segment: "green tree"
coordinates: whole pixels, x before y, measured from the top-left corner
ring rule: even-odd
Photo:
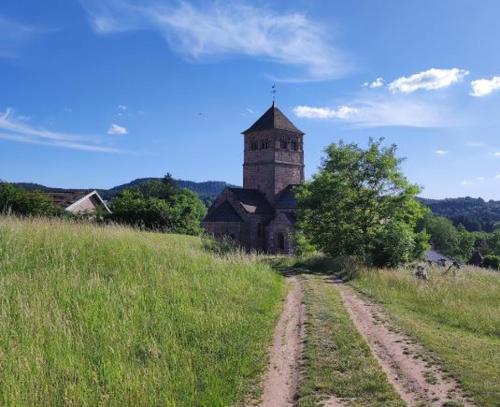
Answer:
[[[200,222],[206,212],[206,208],[194,192],[184,189],[178,189],[170,175],[167,175],[162,181],[156,180],[149,181],[137,187],[125,190],[111,201],[112,214],[108,217],[116,222],[129,224],[151,230],[165,231],[169,232],[196,235],[201,233]]]
[[[461,261],[468,261],[473,253],[476,240],[476,237],[480,232],[473,233],[469,232],[461,225],[457,228],[453,225],[452,221],[444,217],[431,215],[433,214],[428,212],[421,223],[420,227],[429,233],[431,242],[433,247],[440,252]]]
[[[58,214],[59,212],[54,206],[52,202],[47,195],[40,191],[29,191],[11,184],[3,182],[4,183],[0,183],[0,213],[11,213],[23,216],[50,216]]]
[[[378,265],[394,265],[411,260],[421,253],[426,247],[425,232],[416,233],[415,229],[416,223],[424,214],[426,210],[414,199],[420,187],[409,183],[400,170],[401,159],[395,156],[396,146],[382,147],[382,140],[374,141],[370,139],[368,149],[363,149],[354,143],[348,144],[341,143],[329,145],[319,171],[312,180],[296,188],[299,207],[298,212],[298,228],[316,247],[331,256],[355,256]]]

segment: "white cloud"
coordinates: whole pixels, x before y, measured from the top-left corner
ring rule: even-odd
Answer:
[[[500,179],[500,174],[498,174],[494,177]]]
[[[347,106],[340,106],[337,110],[327,107],[296,106],[293,110],[294,114],[298,117],[304,118],[323,119],[332,119],[330,118],[346,119],[356,114],[357,113],[357,109]]]
[[[469,186],[473,184],[472,183],[470,180],[462,180],[461,183],[461,185],[465,186]]]
[[[249,4],[226,2],[204,3],[198,7],[181,1],[173,4],[162,4],[151,1],[133,3],[127,0],[80,0],[90,17],[93,28],[98,34],[106,34],[119,31],[145,29],[157,31],[165,38],[172,48],[194,60],[199,60],[209,57],[225,55],[241,55],[257,57],[284,65],[301,68],[305,73],[305,79],[321,80],[340,76],[348,70],[348,63],[338,50],[332,46],[326,28],[316,21],[312,21],[304,14],[299,12],[277,13],[267,8],[258,8]]]
[[[127,110],[127,106],[125,105],[119,105],[117,106],[118,110],[125,111]]]
[[[447,69],[439,69],[433,68],[426,71],[414,74],[408,77],[401,77],[388,84],[390,91],[408,94],[421,89],[428,90],[433,90],[445,88],[457,82],[462,81],[465,76],[469,74],[469,71],[457,68]]]
[[[127,128],[124,127],[113,123],[110,127],[107,132],[110,135],[124,135],[128,134],[128,132]]]
[[[367,99],[354,101],[348,105],[341,106],[337,108],[328,107],[298,106],[293,109],[295,115],[302,118],[321,119],[336,119],[341,120],[349,124],[361,127],[387,127],[391,126],[406,127],[440,127],[449,124],[450,120],[447,113],[444,109],[422,102],[396,98],[382,98],[373,100]]]
[[[491,155],[495,157],[500,157],[500,152],[493,152]]]
[[[114,152],[120,152],[116,148],[101,146],[91,140],[89,137],[67,133],[55,132],[32,126],[21,120],[13,114],[12,110],[8,109],[4,112],[0,112],[0,139],[8,140],[12,141],[25,143],[46,145],[86,151],[103,152],[111,153]]]
[[[449,153],[449,151],[447,150],[436,149],[438,150],[434,150],[434,153],[438,155],[445,155]]]
[[[370,83],[371,82],[366,82],[362,85],[365,87],[374,88],[379,88],[384,86],[384,79],[381,77],[379,77]]]
[[[500,89],[500,76],[496,76],[489,79],[480,79],[472,81],[471,84],[472,91],[471,91],[470,95],[476,97],[482,97],[491,94],[491,93]]]

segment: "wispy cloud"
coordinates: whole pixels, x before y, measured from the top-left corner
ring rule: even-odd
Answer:
[[[472,181],[468,180],[462,180],[461,183],[462,186],[471,186],[473,184]]]
[[[436,149],[438,150],[434,150],[434,152],[437,156],[438,155],[442,156],[448,154],[449,152],[448,150]]]
[[[500,76],[495,76],[490,79],[481,79],[475,80],[471,82],[471,87],[472,89],[470,95],[476,97],[482,97],[490,94],[496,91],[500,90]]]
[[[0,15],[0,58],[14,58],[18,56],[19,49],[38,36],[47,31],[39,28],[10,19],[4,16]]]
[[[95,33],[104,34],[129,30],[145,29],[157,31],[166,39],[171,48],[194,60],[201,60],[210,57],[226,55],[240,55],[256,57],[283,65],[299,68],[299,79],[310,80],[319,80],[337,77],[343,74],[348,70],[349,63],[337,48],[332,45],[328,31],[323,25],[299,12],[278,13],[266,8],[258,8],[250,4],[227,2],[210,2],[198,7],[185,2],[178,2],[174,4],[147,1],[140,3],[133,3],[127,0],[80,0],[89,15]]]
[[[457,68],[445,69],[441,69],[431,68],[431,69],[405,77],[401,77],[391,82],[388,86],[390,91],[402,93],[411,93],[421,89],[426,90],[433,90],[445,88],[457,82],[462,81],[465,76],[469,74],[469,71]]]
[[[294,113],[297,117],[313,119],[335,119],[355,126],[364,127],[388,127],[392,126],[401,127],[442,127],[448,125],[451,121],[446,109],[430,104],[424,101],[419,101],[390,97],[388,98],[368,99],[356,100],[348,104],[337,107],[298,106],[293,109]]]
[[[487,145],[483,142],[479,141],[467,141],[465,144],[466,147],[477,148],[481,148],[486,146]]]
[[[128,134],[128,132],[127,128],[124,127],[113,123],[110,127],[107,132],[107,134],[112,135],[124,135]]]
[[[0,138],[6,140],[25,143],[44,145],[86,151],[113,153],[120,152],[118,149],[100,145],[94,141],[91,137],[59,132],[50,131],[39,127],[35,127],[25,122],[18,117],[14,116],[12,110],[8,109],[4,112],[0,112]]]

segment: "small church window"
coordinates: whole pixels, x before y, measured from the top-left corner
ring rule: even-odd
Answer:
[[[299,149],[299,143],[296,141],[292,141],[292,148],[294,151],[298,151]]]
[[[252,141],[250,144],[250,147],[251,151],[254,151],[258,149],[258,143],[256,141]]]
[[[269,148],[269,141],[267,140],[262,140],[261,145],[261,149],[265,149]]]
[[[285,237],[283,233],[281,232],[279,233],[278,234],[278,246],[279,250],[283,252],[285,249]]]
[[[258,237],[264,237],[264,225],[261,223],[258,224],[257,233]]]
[[[280,140],[280,148],[283,149],[287,149],[288,147],[288,142],[285,140]]]

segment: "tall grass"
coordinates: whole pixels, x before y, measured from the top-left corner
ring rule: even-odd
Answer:
[[[475,398],[477,405],[488,406],[500,406],[500,273],[471,267],[466,267],[458,272],[458,276],[444,275],[441,268],[433,268],[430,272],[430,280],[426,282],[418,281],[414,276],[412,270],[365,270],[351,283],[358,289],[382,303],[405,329],[422,341],[427,348],[442,362],[447,370],[463,384],[464,388]]]
[[[220,406],[235,404],[252,388],[265,364],[267,347],[284,292],[282,280],[268,267],[240,254],[218,257],[203,250],[199,239],[185,236],[148,233],[120,227],[103,227],[53,220],[23,220],[0,217],[0,405],[41,406],[70,405],[86,406],[105,405]]]

